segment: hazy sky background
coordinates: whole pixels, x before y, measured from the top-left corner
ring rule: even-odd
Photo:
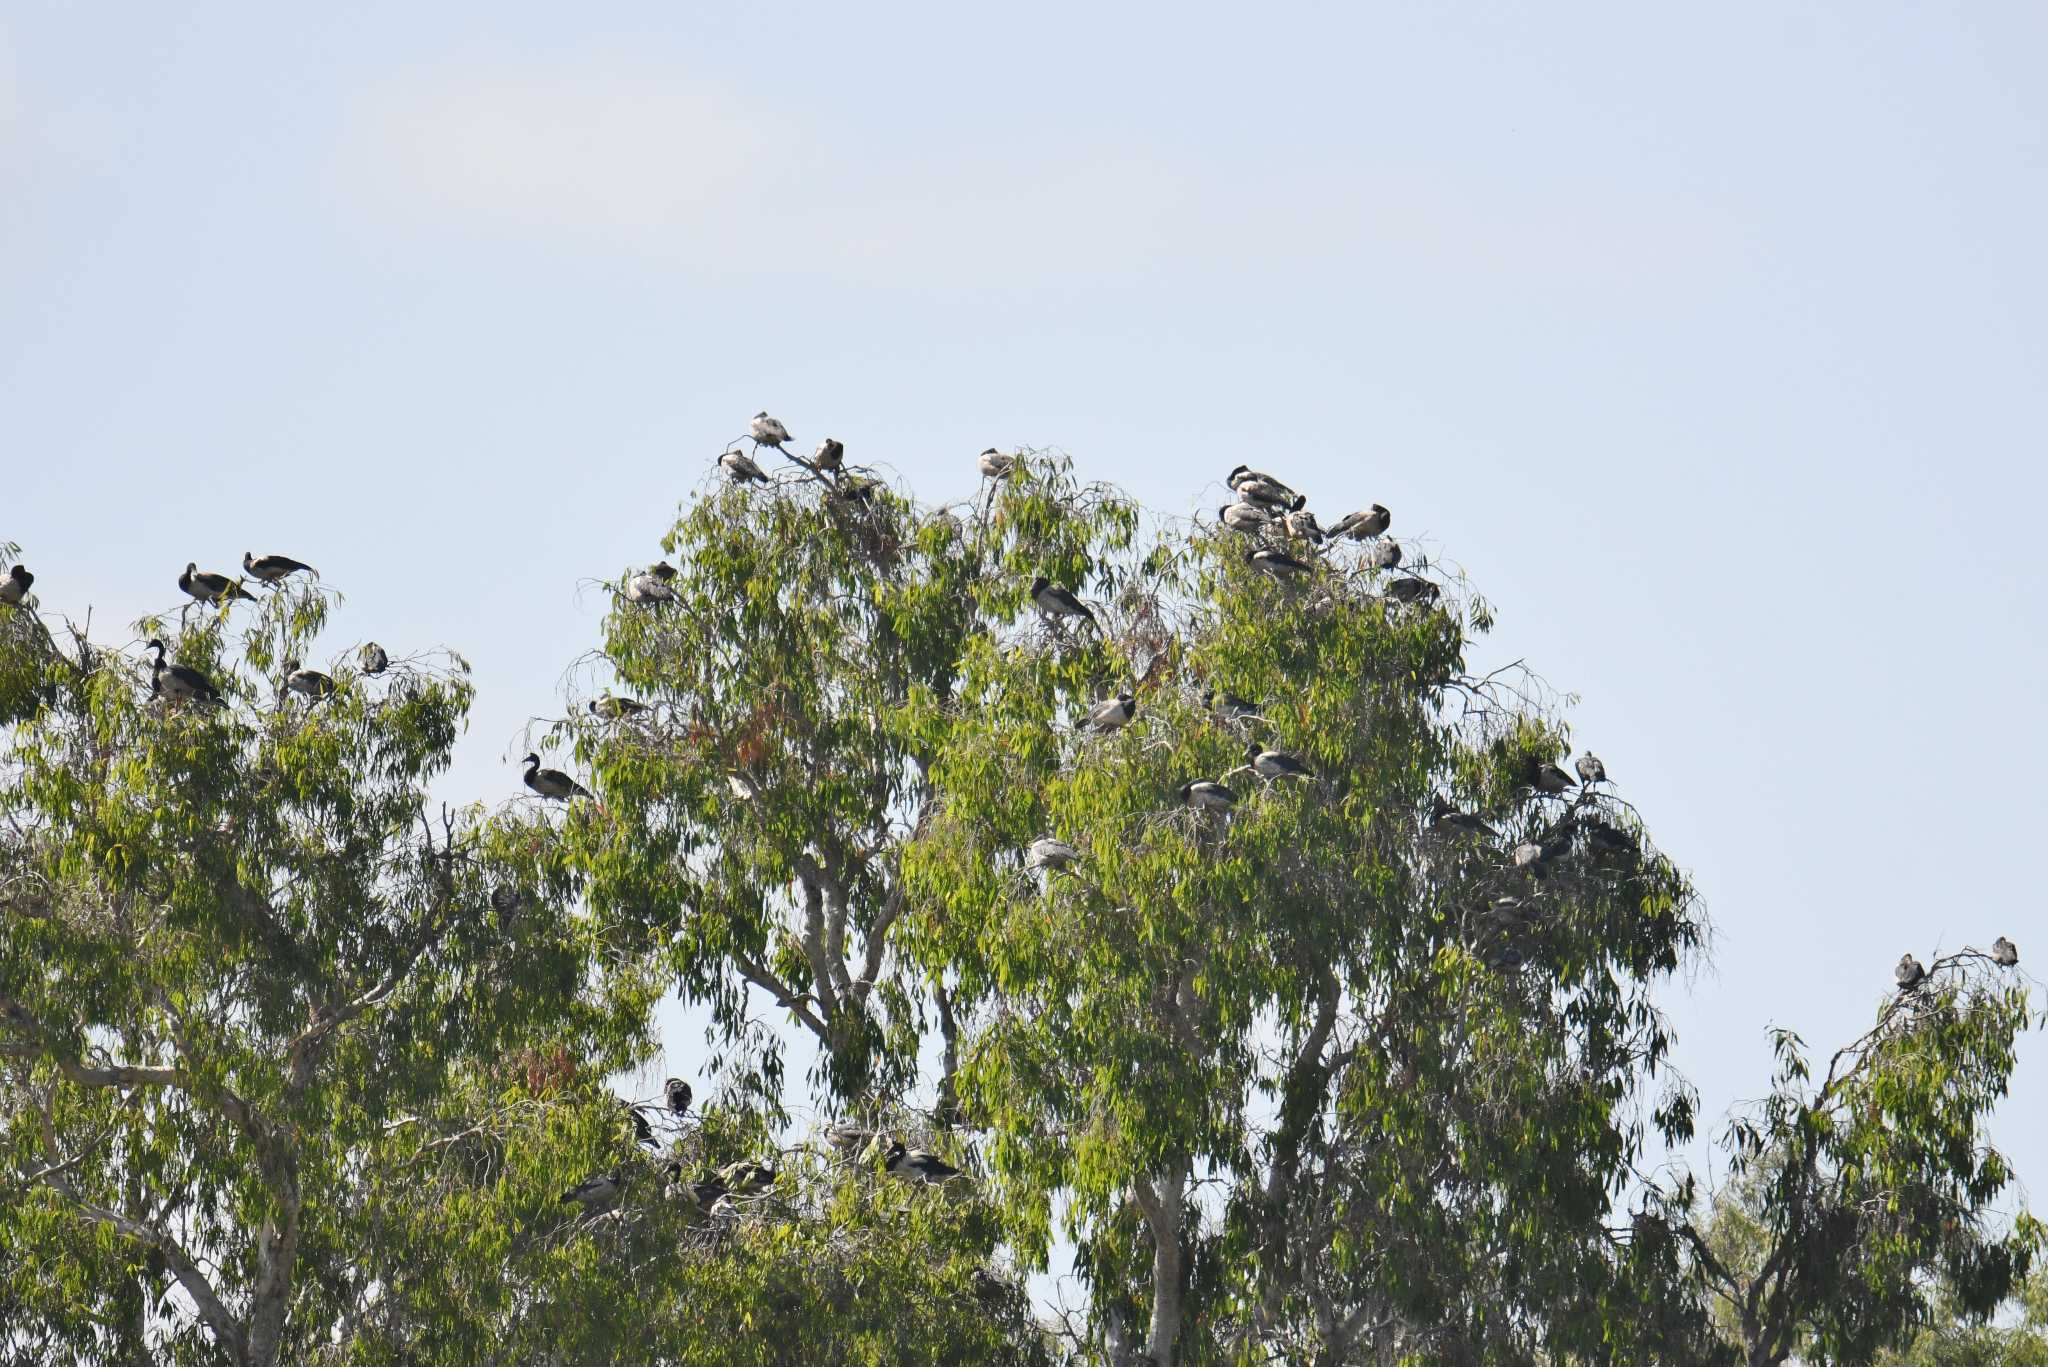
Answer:
[[[518,793],[519,728],[559,708],[563,668],[597,642],[603,599],[577,583],[650,560],[676,506],[757,408],[899,470],[927,498],[965,495],[986,445],[1056,445],[1163,511],[1214,508],[1217,478],[1242,459],[1283,472],[1331,514],[1377,499],[1463,564],[1501,613],[1487,659],[1522,657],[1580,701],[1574,725],[1704,891],[1721,932],[1711,973],[1666,996],[1709,1123],[1765,1087],[1772,1023],[1828,1048],[1867,1025],[1897,958],[2013,935],[2028,967],[2048,962],[2039,885],[2047,758],[2041,592],[2048,215],[2048,8],[2033,4],[1109,7],[541,5],[15,5],[0,13],[0,534],[22,543],[46,609],[94,616],[101,637],[176,603],[184,562],[229,570],[246,548],[307,558],[348,595],[331,640],[455,646],[474,662],[481,697],[449,791],[488,799]],[[2024,1176],[2048,1190],[2048,1054],[2034,1035],[1997,1131]],[[688,1071],[701,1046],[675,1028],[670,1062]]]

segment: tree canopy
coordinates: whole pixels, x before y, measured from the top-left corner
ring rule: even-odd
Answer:
[[[1377,508],[1324,532],[1277,479],[1234,471],[1232,514],[1189,521],[1155,516],[1053,452],[988,453],[970,499],[931,507],[831,451],[778,463],[775,427],[726,460],[660,540],[660,561],[619,568],[598,641],[529,764],[528,795],[452,808],[436,798],[475,687],[459,655],[344,650],[311,674],[332,591],[287,569],[245,599],[217,591],[117,648],[49,628],[39,597],[0,606],[0,1266],[0,1350],[19,1361],[1260,1363],[1861,1361],[1912,1344],[1943,1310],[1979,1323],[2024,1285],[2043,1231],[1995,1204],[2013,1176],[1982,1135],[2033,1007],[2010,965],[1966,952],[1894,997],[1815,1088],[1790,1036],[1770,1100],[1731,1123],[1723,1199],[1645,1169],[1692,1136],[1701,1102],[1677,1074],[1656,993],[1704,952],[1708,924],[1691,882],[1590,754],[1576,763],[1561,700],[1522,667],[1476,672],[1493,609],[1445,559],[1395,537]],[[669,993],[706,1009],[709,1053],[692,1102],[617,1093],[655,1051],[654,1007]],[[1066,1243],[1086,1295],[1056,1317],[1027,1288]],[[805,1128],[787,1106],[794,1086],[821,1116]],[[816,1066],[786,1077],[793,1040]]]

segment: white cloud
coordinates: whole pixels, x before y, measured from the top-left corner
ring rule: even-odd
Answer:
[[[1143,143],[1023,138],[998,146],[961,143],[937,119],[915,146],[864,141],[853,125],[778,105],[748,88],[619,56],[590,56],[549,66],[482,64],[419,72],[368,93],[351,119],[342,160],[349,197],[381,224],[641,257],[715,273],[804,273],[873,283],[990,286],[1110,280],[1161,270],[1229,272],[1235,279],[1313,273],[1580,288],[1630,288],[1697,275],[1701,264],[1730,255],[1734,237],[1708,213],[1595,185],[1525,194],[1425,171],[1365,165],[1230,167]]]

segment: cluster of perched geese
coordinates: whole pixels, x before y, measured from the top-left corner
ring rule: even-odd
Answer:
[[[779,1170],[771,1164],[747,1158],[687,1179],[680,1157],[664,1165],[665,1195],[671,1199],[687,1195],[704,1215],[717,1213],[722,1203],[761,1195],[775,1183]],[[665,1081],[659,1113],[651,1103],[623,1102],[637,1143],[651,1151],[662,1148],[649,1117],[662,1118],[679,1135],[693,1099],[692,1089],[684,1079],[672,1077]],[[888,1175],[912,1183],[940,1185],[961,1175],[961,1170],[927,1151],[911,1149],[900,1139],[893,1139],[883,1154],[883,1171]],[[615,1207],[628,1181],[629,1170],[622,1166],[588,1177],[560,1195],[559,1203],[579,1205],[585,1213],[599,1214]],[[832,1135],[835,1144],[850,1148],[873,1132],[836,1128]]]

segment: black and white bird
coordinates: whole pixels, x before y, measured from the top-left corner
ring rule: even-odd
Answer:
[[[0,581],[0,604],[18,605],[23,601],[36,578],[24,565],[16,564],[11,566],[5,579]]]
[[[1590,846],[1608,853],[1625,853],[1635,850],[1635,841],[1627,833],[1602,820],[1595,818],[1582,818],[1578,824],[1579,828],[1585,835]]]
[[[630,602],[638,604],[662,603],[674,601],[676,594],[672,583],[677,573],[674,567],[664,561],[628,578],[624,588],[624,597]]]
[[[1903,956],[1895,969],[1895,980],[1902,995],[1918,987],[1926,978],[1926,971],[1920,962],[1908,952]]]
[[[1305,540],[1313,544],[1321,544],[1325,535],[1313,512],[1302,507],[1281,515],[1280,524],[1285,534],[1292,539]]]
[[[1552,796],[1562,795],[1574,785],[1572,777],[1556,764],[1546,761],[1532,761],[1529,773],[1529,786],[1537,792]]]
[[[1403,557],[1402,547],[1397,541],[1383,540],[1376,543],[1367,554],[1367,563],[1374,568],[1389,569],[1399,565]]]
[[[1082,857],[1080,850],[1068,843],[1048,835],[1035,841],[1026,850],[1026,868],[1059,871],[1071,869]]]
[[[635,700],[608,695],[602,698],[590,700],[587,709],[594,715],[602,719],[615,721],[643,714],[650,710],[649,705]]]
[[[281,555],[267,555],[259,558],[246,551],[242,562],[246,574],[266,584],[275,585],[294,573],[307,572],[318,578],[318,572],[311,566],[295,559]]]
[[[701,1212],[709,1214],[727,1194],[727,1188],[723,1180],[713,1172],[690,1184],[686,1188]]]
[[[727,1194],[737,1196],[757,1196],[774,1184],[778,1171],[772,1166],[751,1160],[741,1160],[720,1169],[717,1175],[723,1183]]]
[[[947,1163],[928,1151],[908,1149],[901,1140],[892,1143],[885,1156],[884,1168],[889,1175],[905,1180],[935,1185],[940,1184],[960,1175],[961,1169]]]
[[[1582,785],[1587,787],[1607,781],[1607,773],[1601,760],[1589,751],[1576,761],[1575,768]]]
[[[813,465],[822,472],[835,473],[842,469],[844,458],[844,444],[836,439],[828,437],[822,441],[814,454]]]
[[[1009,476],[1018,466],[1018,457],[1014,454],[1003,453],[992,447],[981,453],[977,460],[978,469],[984,478],[999,479]]]
[[[1226,690],[1219,690],[1212,686],[1202,693],[1202,703],[1205,708],[1217,713],[1226,721],[1238,721],[1248,719],[1257,719],[1259,715],[1257,705]]]
[[[1431,800],[1431,817],[1430,824],[1433,829],[1445,829],[1463,833],[1490,834],[1490,829],[1482,819],[1476,815],[1458,810],[1440,794],[1433,794]]]
[[[1528,868],[1539,864],[1544,859],[1544,847],[1536,842],[1526,841],[1517,845],[1512,852],[1512,861],[1517,868]]]
[[[389,666],[389,657],[383,648],[377,643],[373,641],[367,643],[360,649],[358,658],[362,672],[368,676],[381,675]]]
[[[1113,732],[1128,724],[1136,715],[1137,707],[1135,696],[1127,692],[1121,692],[1096,704],[1087,713],[1086,724],[1089,728],[1102,733]]]
[[[1218,519],[1221,524],[1232,531],[1249,534],[1261,534],[1270,524],[1270,517],[1255,504],[1243,502],[1221,506],[1218,510]]]
[[[1431,581],[1415,577],[1402,577],[1387,583],[1383,591],[1386,597],[1402,603],[1413,603],[1419,601],[1433,601],[1440,595],[1441,587]]]
[[[1264,748],[1255,741],[1247,745],[1246,754],[1247,766],[1261,778],[1272,780],[1292,778],[1305,779],[1313,778],[1314,774],[1308,765],[1296,756],[1288,753]]]
[[[195,562],[189,562],[184,572],[179,576],[178,587],[197,601],[204,603],[241,600],[254,601],[254,595],[243,588],[238,580],[221,574],[199,571]]]
[[[522,780],[530,790],[544,798],[566,801],[578,797],[591,797],[589,791],[560,770],[540,767],[540,757],[535,753],[530,753],[521,761],[528,766]]]
[[[155,652],[152,668],[152,693],[175,701],[195,700],[207,703],[218,703],[223,700],[218,689],[202,672],[184,665],[166,662],[165,656],[167,648],[161,639],[152,639],[146,647]]]
[[[724,452],[719,459],[719,463],[731,481],[736,483],[757,482],[765,484],[770,479],[752,457],[736,449]]]
[[[2018,962],[2018,952],[2014,942],[2001,935],[1993,943],[1991,953],[1994,962],[2003,967],[2015,967]]]
[[[1203,809],[1227,811],[1233,807],[1237,799],[1236,794],[1224,784],[1215,780],[1202,779],[1183,783],[1178,791],[1183,803],[1191,809]]]
[[[763,410],[753,417],[750,424],[750,435],[757,445],[773,447],[779,450],[783,444],[793,439],[784,424]]]
[[[690,1085],[684,1079],[671,1077],[664,1083],[664,1099],[668,1110],[673,1114],[680,1116],[686,1114],[691,1104],[693,1095]]]
[[[1313,568],[1310,563],[1270,547],[1264,547],[1247,553],[1247,560],[1255,568],[1280,581],[1285,581],[1311,573]]]
[[[1390,528],[1391,514],[1384,506],[1374,503],[1367,509],[1348,514],[1327,530],[1331,539],[1343,538],[1361,540],[1382,535]]]
[[[574,1203],[583,1206],[586,1212],[598,1212],[609,1208],[617,1202],[625,1182],[623,1172],[615,1171],[611,1173],[599,1173],[585,1179],[559,1197],[559,1203]]]
[[[297,659],[284,661],[286,671],[285,686],[291,691],[316,700],[323,699],[333,694],[336,688],[335,680],[329,675],[316,670],[301,668]]]
[[[1094,622],[1093,612],[1070,590],[1052,583],[1042,575],[1034,579],[1030,592],[1034,605],[1049,618],[1075,617]]]
[[[636,1143],[649,1148],[659,1148],[659,1143],[647,1118],[639,1106],[627,1103],[626,1106]]]
[[[1291,488],[1271,474],[1241,464],[1232,470],[1226,479],[1226,484],[1242,499],[1273,503],[1280,506],[1299,506],[1305,501]],[[1254,487],[1258,492],[1249,494],[1245,491]]]

